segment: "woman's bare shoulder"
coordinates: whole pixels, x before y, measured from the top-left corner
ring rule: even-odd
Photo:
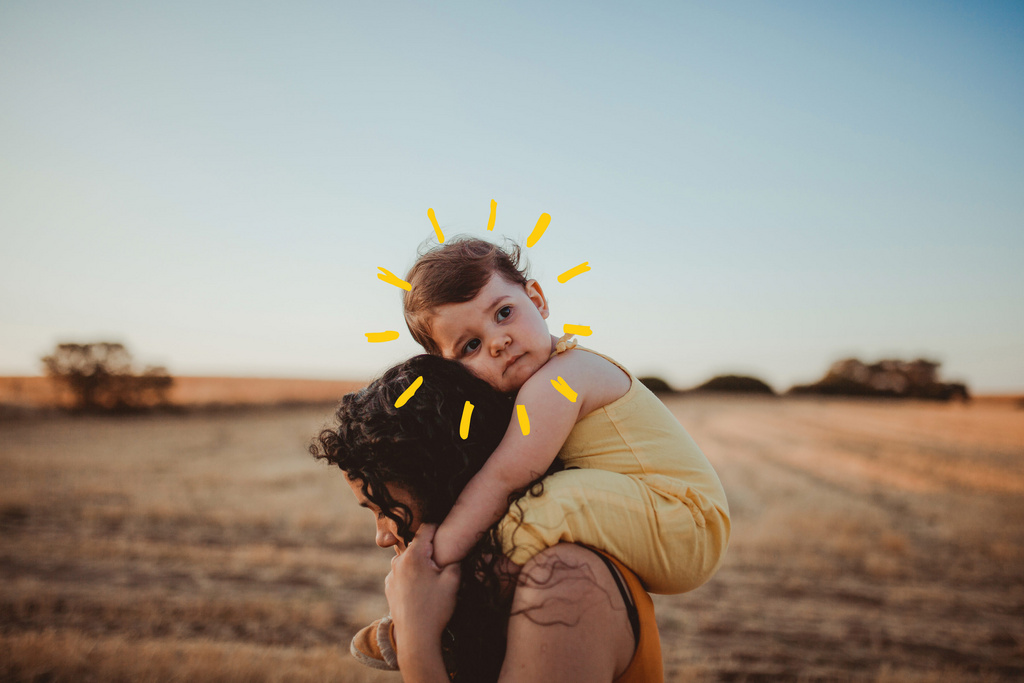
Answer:
[[[611,680],[625,670],[633,655],[635,643],[624,600],[606,564],[596,553],[581,546],[563,543],[540,552],[524,566],[519,576],[509,624],[508,647],[501,681],[551,680],[571,681]]]

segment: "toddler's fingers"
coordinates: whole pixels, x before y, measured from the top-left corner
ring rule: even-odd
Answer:
[[[418,530],[413,540],[408,546],[408,550],[413,552],[419,557],[426,559],[431,568],[438,572],[442,571],[440,567],[433,558],[433,539],[438,527],[436,524],[422,524]]]
[[[434,524],[422,524],[417,531],[411,543],[409,544],[408,549],[412,551],[424,554],[428,556],[432,555],[433,549],[433,538],[438,527]]]

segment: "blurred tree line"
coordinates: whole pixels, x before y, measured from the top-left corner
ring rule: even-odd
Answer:
[[[942,401],[970,401],[970,391],[964,383],[940,381],[938,373],[940,363],[921,358],[911,361],[888,358],[869,365],[853,357],[835,362],[821,379],[812,384],[792,386],[785,394],[792,395],[812,395],[918,399]],[[681,392],[677,392],[663,379],[655,376],[638,378],[641,382],[655,393],[735,393],[777,395],[771,386],[754,376],[722,375],[715,377],[701,385]]]
[[[165,368],[149,366],[140,372],[136,372],[130,352],[120,343],[98,342],[85,344],[71,343],[59,344],[53,353],[41,359],[47,375],[58,385],[68,388],[74,399],[74,410],[92,412],[130,412],[168,405],[168,396],[173,380]]]

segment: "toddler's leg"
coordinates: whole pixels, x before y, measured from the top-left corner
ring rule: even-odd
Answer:
[[[684,486],[680,491],[672,490],[674,481],[652,475],[650,485],[641,479],[604,470],[574,469],[556,473],[543,480],[543,492],[537,496],[528,495],[512,505],[500,528],[505,553],[520,566],[545,548],[561,542],[581,543],[606,551],[619,559],[636,573],[649,591],[657,593],[681,593],[696,588],[713,574],[720,561],[729,530],[720,528],[724,517],[701,496]]]

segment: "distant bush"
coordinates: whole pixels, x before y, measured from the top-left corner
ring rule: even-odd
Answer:
[[[690,391],[699,392],[745,393],[775,395],[775,391],[766,383],[756,377],[731,375],[724,375],[715,377]]]
[[[133,370],[132,356],[121,343],[98,342],[82,344],[71,343],[59,344],[52,355],[41,358],[47,374],[56,383],[69,389],[75,400],[74,408],[81,411],[128,412],[168,404],[167,394],[174,381],[163,367],[148,367],[138,374]]]
[[[970,400],[970,395],[966,385],[959,383],[943,383],[938,380],[939,363],[922,359],[907,361],[888,359],[868,365],[855,358],[835,362],[823,378],[812,384],[794,386],[788,391],[792,394],[833,395],[896,398],[910,398],[945,401],[954,400]]]
[[[655,393],[674,393],[674,389],[664,380],[658,377],[651,376],[649,377],[639,377],[638,380],[651,391]]]
[[[871,386],[846,377],[831,375],[827,375],[820,380],[814,383],[806,385],[795,385],[787,393],[798,395],[803,394],[834,395],[845,396],[895,396],[896,392],[892,390],[878,389]]]

